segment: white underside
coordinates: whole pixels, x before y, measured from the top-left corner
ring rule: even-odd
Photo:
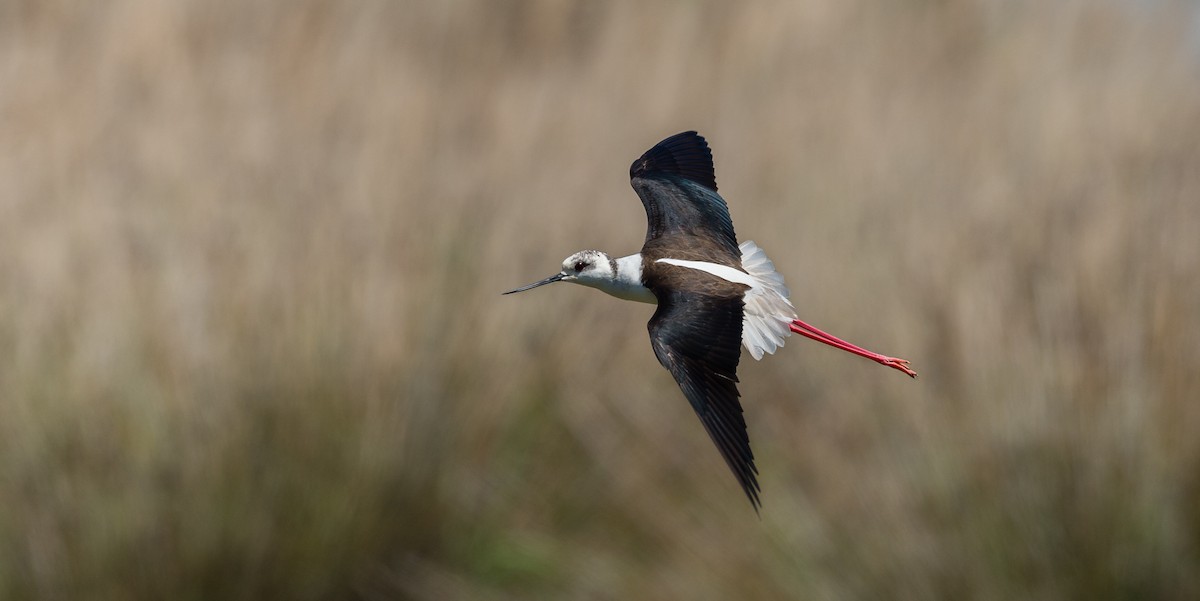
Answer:
[[[785,339],[792,334],[789,325],[796,317],[793,306],[788,299],[789,293],[782,276],[776,271],[772,262],[752,240],[740,243],[743,272],[730,267],[709,262],[680,260],[667,258],[659,259],[658,262],[700,270],[731,282],[750,286],[744,297],[744,317],[742,339],[743,344],[755,360],[760,360],[764,354],[772,354],[785,343]]]

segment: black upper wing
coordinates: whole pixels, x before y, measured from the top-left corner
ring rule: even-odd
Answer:
[[[740,252],[727,204],[717,192],[712,154],[704,138],[692,130],[668,137],[650,149],[632,164],[630,170],[631,184],[643,202],[648,218],[646,243],[662,237],[686,236],[693,240],[701,238],[720,255],[709,258],[740,268]]]
[[[743,306],[741,297],[725,298],[700,295],[695,293],[660,289],[655,291],[658,298],[658,308],[648,324],[652,347],[661,364],[671,372],[756,510],[760,507],[757,473],[736,385],[742,332]]]
[[[695,131],[687,131],[666,138],[647,151],[631,165],[630,172],[631,179],[666,173],[676,175],[692,181],[705,187],[714,192],[717,191],[712,155],[705,139]]]

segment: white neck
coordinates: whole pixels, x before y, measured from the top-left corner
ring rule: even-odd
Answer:
[[[622,299],[653,304],[657,304],[657,299],[650,290],[643,285],[641,280],[642,268],[642,258],[640,254],[628,255],[614,260],[615,271],[610,278],[597,279],[588,281],[579,280],[578,283],[596,288],[608,294]]]

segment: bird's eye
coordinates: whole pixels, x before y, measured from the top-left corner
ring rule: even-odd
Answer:
[[[578,261],[574,266],[575,272],[581,272],[587,267],[588,263],[584,261]]]

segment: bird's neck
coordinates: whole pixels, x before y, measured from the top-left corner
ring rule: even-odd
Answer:
[[[639,253],[618,258],[613,261],[614,272],[611,279],[607,278],[585,282],[580,282],[600,290],[608,294],[621,299],[653,304],[657,304],[657,299],[650,290],[643,285],[641,280],[643,259]]]

